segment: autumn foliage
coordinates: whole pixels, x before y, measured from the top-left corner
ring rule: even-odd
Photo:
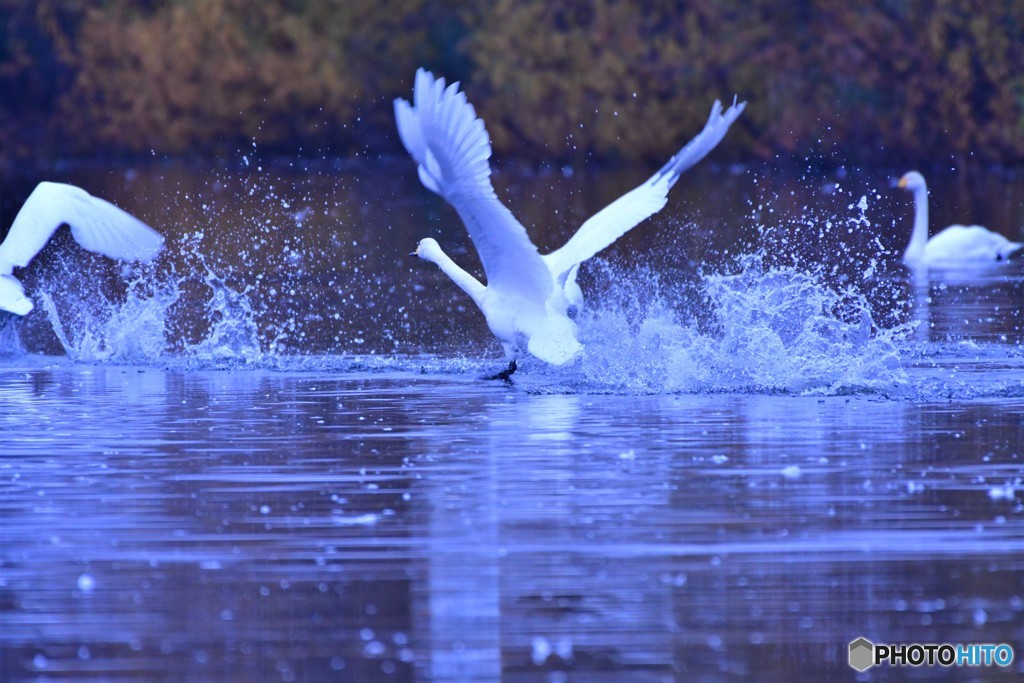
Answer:
[[[492,0],[482,3],[441,0],[297,0],[255,3],[244,0],[40,0],[36,2],[0,1],[0,161],[81,156],[207,156],[231,154],[256,143],[263,152],[310,155],[398,151],[391,113],[391,99],[408,94],[416,66],[425,65],[464,83],[502,155],[528,159],[661,158],[701,125],[713,99],[738,96],[752,103],[731,135],[727,153],[735,158],[814,157],[825,163],[977,162],[1015,164],[1024,161],[1024,3],[977,0],[882,0],[872,3],[827,0],[781,3],[770,0]]]

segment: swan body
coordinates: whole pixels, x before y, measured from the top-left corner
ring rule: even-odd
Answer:
[[[1024,244],[1010,241],[1005,237],[980,226],[951,225],[928,239],[928,192],[924,177],[918,172],[912,171],[905,174],[898,182],[899,187],[913,192],[915,207],[914,226],[910,241],[903,255],[903,260],[909,267],[934,266],[982,266],[1008,259],[1016,252],[1024,248]]]
[[[445,198],[459,213],[479,254],[487,280],[486,286],[453,262],[433,239],[421,239],[414,254],[434,263],[474,300],[511,360],[521,349],[552,365],[564,365],[582,352],[572,317],[583,306],[583,295],[575,279],[580,265],[667,204],[668,192],[680,175],[707,155],[722,139],[747,103],[735,104],[724,111],[716,100],[705,128],[652,177],[587,220],[561,248],[541,256],[520,223],[496,196],[490,180],[491,144],[483,123],[458,87],[420,68],[416,75],[412,102],[395,99],[396,120],[401,141],[417,163],[420,180],[427,188]]]
[[[434,263],[472,298],[484,315],[491,331],[502,343],[507,358],[514,360],[520,348],[553,365],[562,365],[572,360],[583,350],[576,338],[574,322],[557,308],[549,305],[550,292],[542,292],[538,298],[527,286],[519,287],[512,283],[506,285],[500,278],[496,284],[484,285],[449,258],[433,238],[425,238],[419,242],[413,255]],[[545,284],[551,278],[547,273],[543,273]]]
[[[41,182],[30,195],[16,216],[7,236],[0,245],[0,310],[19,316],[27,315],[33,308],[32,301],[25,296],[22,284],[13,274],[14,267],[25,267],[44,246],[61,225],[68,224],[75,240],[85,249],[119,260],[150,260],[160,251],[164,238],[147,225],[116,206],[73,185],[49,182]]]

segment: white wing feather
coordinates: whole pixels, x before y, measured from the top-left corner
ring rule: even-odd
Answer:
[[[42,182],[33,191],[15,218],[10,230],[0,247],[0,275],[10,275],[14,267],[25,267],[46,244],[58,227],[68,224],[76,241],[85,249],[119,260],[150,260],[160,251],[164,238],[144,223],[121,209],[74,186],[60,183]]]
[[[488,286],[521,293],[534,301],[545,301],[552,289],[551,275],[523,227],[497,197],[490,181],[490,165],[491,145],[484,125],[455,83],[446,88],[444,79],[437,79],[429,72],[419,68],[416,75],[413,105],[402,99],[395,99],[396,120],[402,142],[417,163],[420,179],[426,187],[445,198],[459,213],[479,254],[486,276]]]
[[[664,166],[643,184],[624,195],[586,221],[567,243],[557,250],[544,256],[552,272],[561,284],[573,267],[597,254],[639,223],[662,209],[667,202],[668,193],[681,174],[697,163],[719,144],[732,124],[744,110],[746,101],[737,105],[735,101],[723,114],[721,102],[715,101],[704,129],[688,143]]]

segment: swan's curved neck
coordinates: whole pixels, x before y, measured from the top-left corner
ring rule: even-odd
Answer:
[[[444,252],[438,248],[422,255],[423,258],[434,263],[457,285],[472,298],[479,308],[481,306],[486,289],[483,284],[449,258]]]
[[[928,240],[928,194],[926,188],[921,187],[913,190],[915,208],[914,225],[910,240],[904,254],[904,261],[920,261],[923,257]]]

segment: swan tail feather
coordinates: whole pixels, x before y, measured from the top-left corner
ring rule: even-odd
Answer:
[[[545,362],[557,366],[562,366],[572,361],[582,353],[583,347],[576,337],[576,326],[568,317],[552,315],[546,319],[543,329],[537,330],[530,336],[527,345],[527,349],[530,354]]]
[[[1000,258],[1004,260],[1008,260],[1012,259],[1017,260],[1024,259],[1024,243],[1016,243],[1010,242],[1005,248],[1000,251]]]

